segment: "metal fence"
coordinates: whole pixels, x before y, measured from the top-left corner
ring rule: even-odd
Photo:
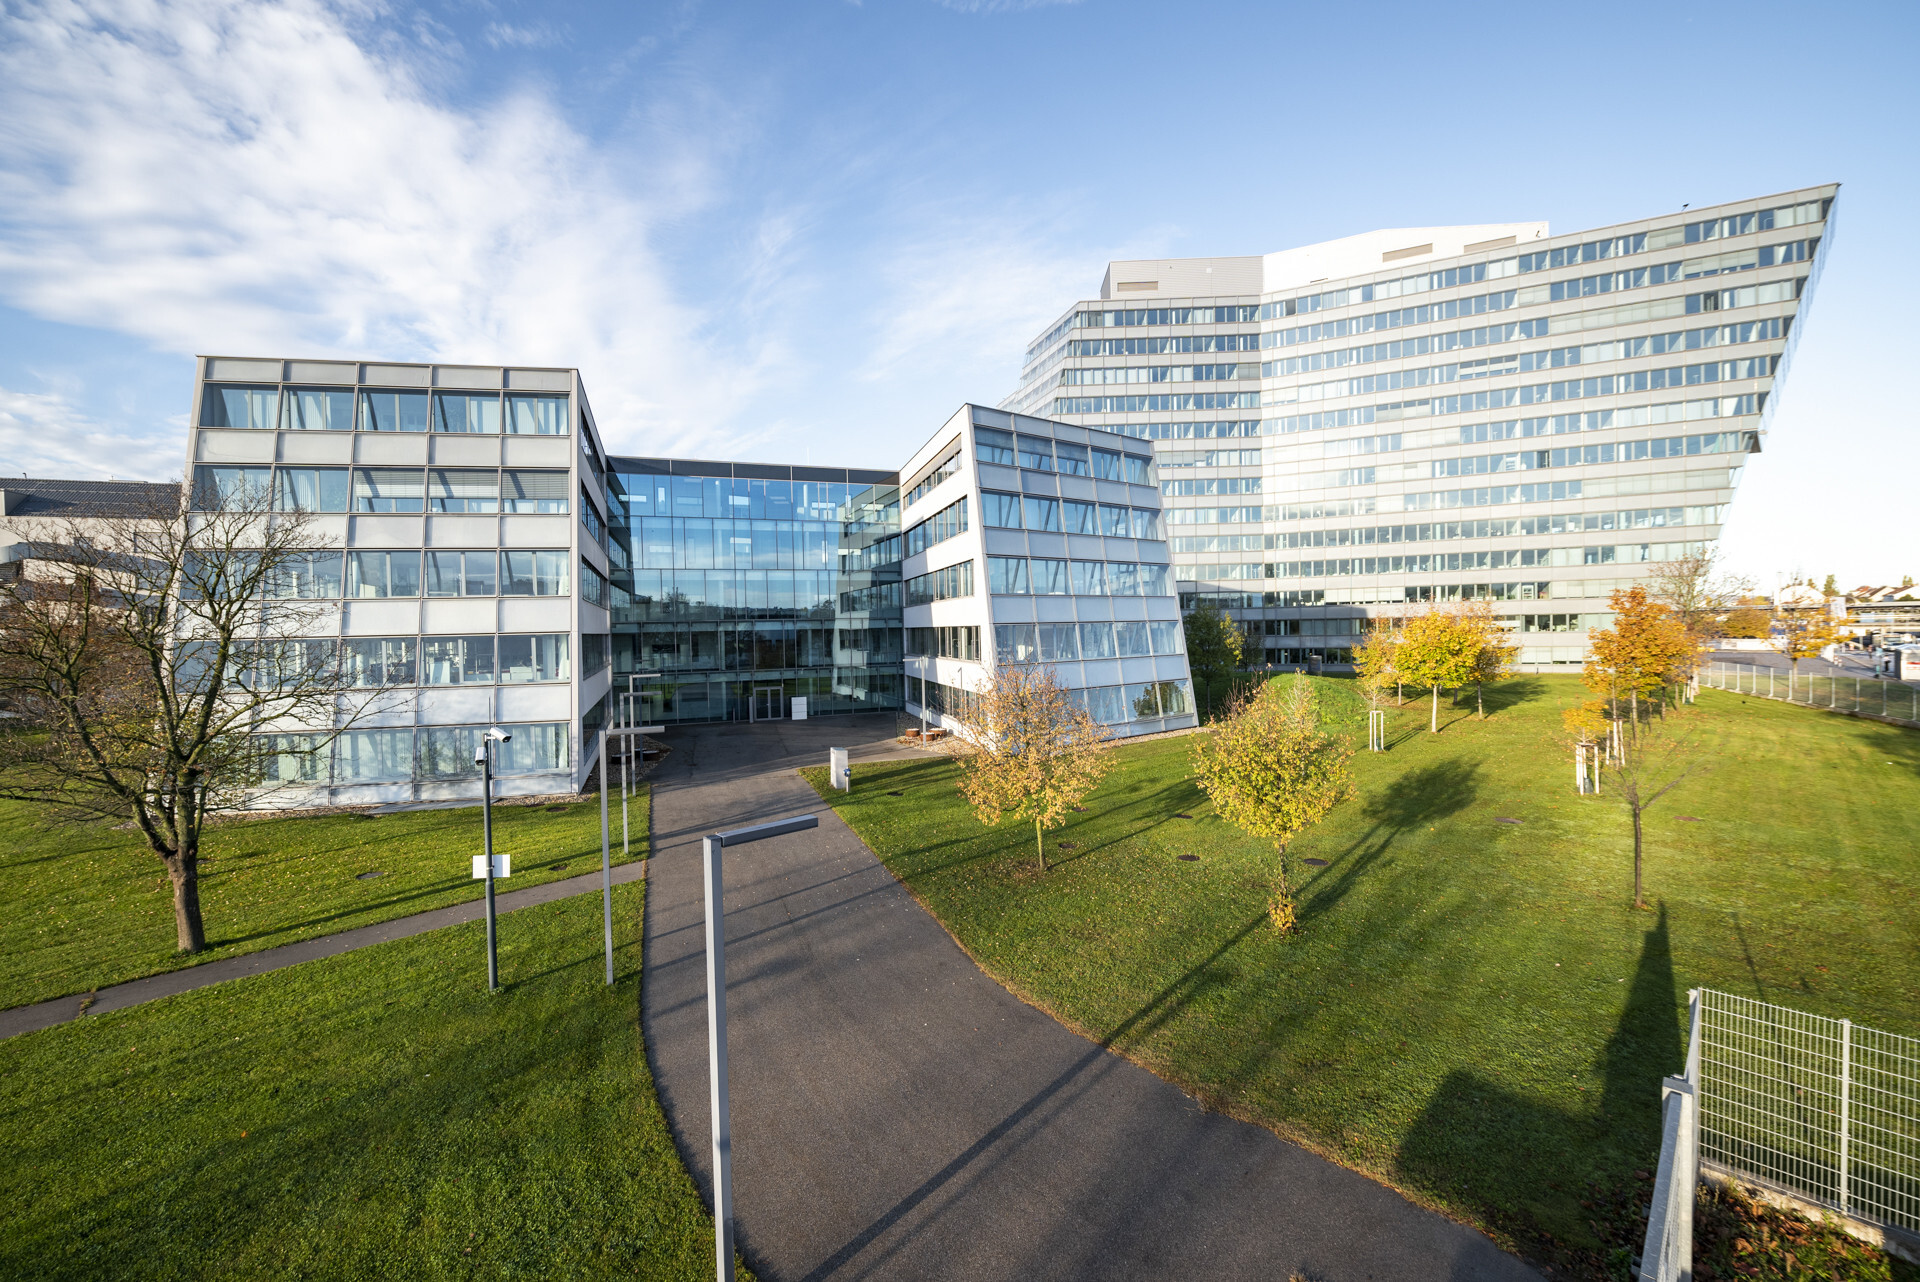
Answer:
[[[1641,1282],[1679,1282],[1692,1276],[1693,1215],[1698,1177],[1699,1145],[1699,1097],[1702,1005],[1700,989],[1689,993],[1690,1031],[1686,1066],[1682,1076],[1666,1078],[1662,1084],[1662,1146],[1638,1276]]]
[[[1700,683],[1713,688],[1816,707],[1882,717],[1920,727],[1920,685],[1887,679],[1805,674],[1794,675],[1787,669],[1714,660]]]

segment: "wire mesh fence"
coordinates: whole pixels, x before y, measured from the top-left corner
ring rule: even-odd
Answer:
[[[1882,678],[1818,675],[1759,665],[1713,660],[1701,683],[1712,688],[1838,711],[1881,717],[1920,727],[1920,685]]]
[[[1857,1219],[1920,1235],[1920,1040],[1710,990],[1702,990],[1699,1029],[1698,1152],[1700,1159]]]

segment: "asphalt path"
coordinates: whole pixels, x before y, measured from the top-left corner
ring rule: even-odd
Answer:
[[[737,1244],[763,1279],[1260,1279],[1538,1279],[1538,1274],[1476,1232],[1416,1206],[1385,1187],[1250,1125],[1207,1112],[1180,1090],[1025,1005],[980,971],[793,769],[825,763],[830,745],[853,748],[855,788],[862,761],[893,754],[891,716],[670,729],[663,738],[674,748],[655,778],[642,1014],[657,1087],[684,1156],[711,1200],[699,838],[709,832],[802,813],[818,813],[820,827],[728,851],[724,877]],[[1133,1016],[1137,1028],[1165,1012],[1166,994]]]

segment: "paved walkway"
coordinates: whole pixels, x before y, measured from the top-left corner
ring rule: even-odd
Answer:
[[[38,1030],[88,1014],[100,1014],[225,981],[263,973],[307,961],[335,955],[448,926],[481,919],[484,915],[484,898],[334,934],[238,956],[224,958],[98,990],[89,1004],[87,995],[75,995],[0,1011],[0,1039]],[[601,889],[602,874],[596,871],[516,891],[496,894],[496,912],[505,913]],[[615,885],[644,878],[646,861],[635,860],[611,869]]]
[[[820,828],[735,849],[726,861],[732,1119],[738,1241],[760,1277],[787,1282],[839,1279],[1287,1279],[1538,1279],[1536,1273],[1476,1232],[1416,1207],[1384,1187],[1252,1126],[1206,1112],[1175,1087],[1062,1027],[988,979],[792,769],[825,763],[828,746],[853,746],[855,763],[890,752],[891,717],[874,717],[669,730],[672,752],[656,776],[642,1012],[658,1090],[688,1162],[710,1198],[699,836],[718,829],[805,812],[819,813]]]

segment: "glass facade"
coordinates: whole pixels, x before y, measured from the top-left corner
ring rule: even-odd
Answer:
[[[636,671],[662,674],[642,682],[638,714],[649,724],[789,718],[795,697],[806,699],[808,716],[902,708],[902,537],[898,477],[884,472],[614,458],[608,484],[614,511],[611,595],[613,666],[618,690]]]
[[[1571,634],[1522,645],[1523,663],[1579,663],[1587,628],[1610,626],[1606,594],[1643,580],[1649,566],[1711,545],[1749,457],[1760,452],[1806,301],[1827,255],[1836,186],[1557,238],[1541,224],[1374,233],[1310,248],[1311,269],[1288,265],[1292,255],[1111,264],[1102,299],[1079,303],[1029,346],[1019,388],[1001,407],[1153,441],[1175,578],[1187,604],[1204,592],[1250,625],[1272,661],[1345,660],[1370,619],[1398,619],[1438,601],[1553,602],[1498,610],[1515,631]],[[1442,539],[1466,543],[1459,551],[1305,554],[1300,550]],[[1569,535],[1681,525],[1689,528],[1664,541]],[[1534,448],[1461,449],[1463,445],[1526,439]],[[1011,503],[988,503],[987,524],[1010,520]],[[1017,567],[989,565],[1003,579]]]

